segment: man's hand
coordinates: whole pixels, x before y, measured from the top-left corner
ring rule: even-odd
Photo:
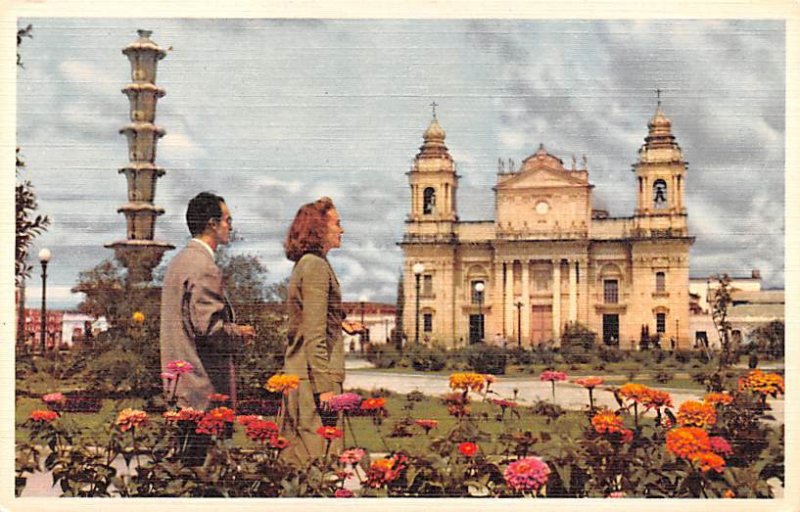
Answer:
[[[239,335],[244,339],[245,345],[251,345],[255,339],[256,332],[254,327],[250,325],[238,325],[238,331]]]

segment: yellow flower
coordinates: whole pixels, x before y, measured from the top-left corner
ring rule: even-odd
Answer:
[[[453,373],[449,379],[449,388],[466,390],[470,389],[474,391],[480,391],[483,389],[485,382],[485,378],[483,375],[475,373]]]
[[[132,315],[132,320],[134,324],[140,325],[144,323],[145,319],[145,315],[140,311],[135,311]]]
[[[279,392],[287,395],[289,392],[298,388],[299,384],[299,377],[295,375],[274,375],[270,377],[265,385],[266,389],[271,392]]]

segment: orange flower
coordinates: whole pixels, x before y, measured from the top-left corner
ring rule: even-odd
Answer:
[[[694,401],[685,401],[679,408],[677,415],[678,423],[683,426],[689,426],[704,427],[713,426],[717,420],[715,407],[711,404]]]
[[[650,395],[651,389],[641,384],[631,383],[627,383],[620,387],[618,392],[621,397],[637,403],[642,403],[647,400]]]
[[[117,417],[116,424],[123,433],[137,427],[142,427],[147,425],[149,421],[147,413],[143,411],[127,408],[121,411]]]
[[[141,311],[137,311],[132,314],[132,320],[134,324],[140,325],[144,323],[145,319],[145,316]]]
[[[385,398],[369,398],[362,401],[360,407],[363,410],[368,411],[381,410],[385,408],[386,402]]]
[[[718,455],[712,452],[702,452],[695,455],[691,459],[693,463],[697,464],[698,468],[704,473],[713,470],[718,473],[722,472],[725,465],[725,460]]]
[[[666,447],[670,452],[679,457],[687,459],[691,459],[696,455],[700,453],[709,452],[711,448],[708,434],[702,429],[695,427],[679,427],[668,432],[666,438]]]
[[[37,422],[44,422],[49,423],[59,417],[58,412],[49,410],[35,410],[30,413],[29,419]]]
[[[486,380],[484,375],[473,373],[454,373],[449,378],[449,388],[466,390],[470,389],[477,392],[482,390]]]
[[[591,422],[596,432],[601,434],[617,432],[621,431],[624,427],[622,419],[612,411],[606,410],[601,410],[592,418]]]
[[[329,441],[334,439],[343,437],[343,431],[335,427],[321,426],[316,431],[316,433],[325,439]]]
[[[588,389],[592,389],[604,383],[604,379],[600,377],[592,376],[581,378],[575,380],[574,382],[579,385]]]
[[[773,373],[766,374],[760,370],[752,370],[746,377],[739,379],[739,387],[740,391],[747,389],[760,393],[764,395],[769,395],[775,397],[779,394],[784,394],[785,389],[783,376]]]
[[[162,415],[162,416],[167,423],[174,423],[178,421],[180,417],[180,414],[176,411],[165,411]]]
[[[722,498],[729,498],[727,499],[735,498],[735,494],[731,489],[727,489],[723,494]]]
[[[727,405],[733,402],[733,396],[727,393],[712,392],[705,395],[704,402],[715,406],[718,405]]]
[[[467,457],[473,457],[477,452],[479,448],[477,444],[470,442],[463,442],[458,445],[458,449],[460,453]]]
[[[419,426],[425,430],[426,434],[433,428],[437,428],[439,423],[437,420],[429,419],[419,419],[415,420],[415,425]]]
[[[642,399],[642,404],[648,409],[665,407],[669,408],[673,407],[671,395],[669,393],[654,389],[648,389],[647,393]]]
[[[229,395],[218,393],[213,393],[208,395],[208,399],[210,402],[219,403],[224,403],[228,401],[230,397],[229,396]]]
[[[266,389],[271,392],[278,392],[286,394],[299,387],[299,377],[295,375],[274,375],[270,377],[265,385]]]

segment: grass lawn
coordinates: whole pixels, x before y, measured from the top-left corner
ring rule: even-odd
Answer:
[[[409,401],[405,395],[393,394],[387,397],[387,409],[389,416],[383,419],[382,425],[375,426],[371,417],[357,417],[350,419],[352,428],[346,428],[345,447],[360,446],[373,453],[404,449],[413,451],[426,448],[429,442],[422,428],[415,426],[409,427],[410,437],[390,437],[395,424],[407,416],[416,419],[436,419],[439,423],[438,427],[430,431],[429,438],[445,436],[456,423],[457,419],[449,415],[446,407],[439,398],[425,397],[419,402]],[[498,417],[501,408],[492,404],[474,401],[470,405],[473,418],[477,419],[480,430],[496,438],[497,434],[507,431],[529,430],[535,434],[544,431],[579,437],[582,427],[586,425],[587,419],[584,413],[571,411],[554,420],[533,414],[528,407],[519,407],[520,417],[516,417],[507,409],[502,421]],[[104,400],[102,408],[98,413],[65,413],[60,421],[69,423],[80,433],[76,439],[76,443],[104,444],[108,437],[107,429],[112,427],[119,411],[126,407],[142,407],[142,400],[129,399],[125,400]],[[28,441],[28,431],[21,425],[33,410],[44,408],[39,399],[23,397],[16,400],[16,441]],[[234,435],[235,446],[248,447],[255,445],[245,437],[242,426],[237,426]],[[499,454],[503,448],[497,443],[480,442],[485,454]],[[156,417],[153,422],[162,422],[162,418]],[[357,443],[352,439],[354,431]],[[559,441],[555,437],[550,443]]]

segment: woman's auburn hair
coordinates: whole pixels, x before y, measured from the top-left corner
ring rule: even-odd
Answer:
[[[328,228],[328,212],[335,207],[330,197],[322,197],[316,201],[304,205],[300,207],[288,231],[284,244],[285,253],[288,259],[296,262],[306,253],[322,255]]]

